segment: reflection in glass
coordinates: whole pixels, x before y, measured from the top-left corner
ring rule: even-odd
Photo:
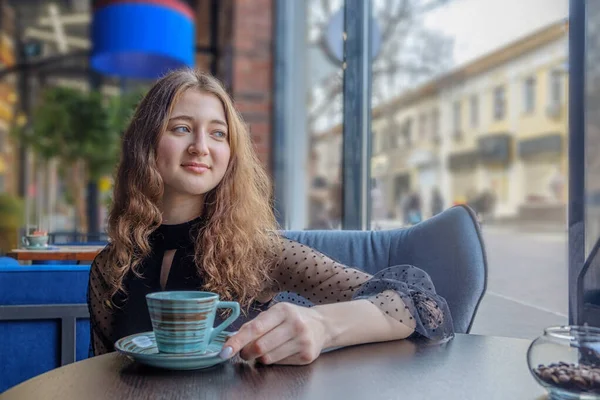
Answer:
[[[589,254],[594,243],[600,236],[600,116],[598,112],[600,108],[600,3],[589,0],[586,4],[586,24],[585,73],[585,105],[586,109],[585,118],[585,177],[586,199],[586,213],[585,224],[586,232],[585,255]],[[553,96],[560,96],[558,89],[552,89]],[[555,84],[553,82],[550,87],[554,88]],[[556,78],[551,81],[555,82]]]
[[[584,96],[585,114],[585,164],[585,252],[586,262],[579,275],[577,293],[578,307],[577,323],[587,323],[593,326],[600,326],[600,257],[597,256],[600,236],[600,119],[597,111],[600,104],[600,43],[599,39],[600,31],[600,4],[595,1],[586,1],[585,65],[585,92]],[[562,93],[557,82],[560,76],[552,76],[550,80],[550,90],[552,98],[561,99]]]
[[[306,223],[306,229],[341,229],[342,186],[341,181],[342,144],[341,116],[343,101],[343,72],[342,68],[343,48],[343,0],[326,1],[310,0],[306,2],[307,15],[307,51],[306,66],[308,70],[306,91],[307,107],[307,132],[309,136],[308,173],[308,217]]]
[[[490,275],[489,290],[475,324],[475,332],[536,338],[543,326],[563,323],[567,320],[566,247],[567,142],[568,28],[568,1],[433,0],[393,1],[374,1],[376,21],[383,31],[381,49],[373,61],[373,90],[371,175],[375,183],[372,195],[372,229],[383,229],[410,226],[427,219],[454,205],[465,204],[472,208],[481,222],[488,252]]]

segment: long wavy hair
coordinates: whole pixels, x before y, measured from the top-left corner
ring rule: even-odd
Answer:
[[[112,206],[109,216],[108,232],[111,242],[107,249],[108,262],[105,267],[111,288],[110,301],[119,292],[126,293],[123,283],[124,278],[130,271],[138,275],[137,267],[151,252],[149,235],[163,223],[160,207],[164,186],[156,164],[156,150],[174,105],[183,92],[193,89],[214,95],[222,102],[229,129],[230,161],[222,181],[203,197],[203,212],[206,222],[199,232],[195,245],[195,261],[199,275],[203,278],[203,290],[217,292],[222,299],[238,301],[245,309],[270,287],[269,270],[275,257],[273,235],[277,228],[272,206],[270,179],[255,154],[248,129],[226,91],[217,79],[201,71],[189,69],[182,69],[170,73],[157,81],[139,104],[123,137],[121,158],[116,175]]]

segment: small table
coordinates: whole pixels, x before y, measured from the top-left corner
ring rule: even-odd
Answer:
[[[54,248],[41,250],[15,249],[11,250],[7,255],[20,261],[61,261],[65,260],[86,261],[93,261],[97,254],[106,246],[88,246],[82,245],[80,246],[51,246]]]
[[[59,399],[179,399],[381,399],[525,399],[540,400],[546,398],[545,390],[536,383],[527,366],[526,355],[530,340],[459,334],[450,342],[440,345],[408,340],[349,347],[321,355],[316,361],[307,366],[256,366],[239,361],[226,363],[207,370],[191,371],[168,371],[142,366],[121,355],[113,353],[93,358],[53,370],[20,384],[0,395],[0,400]]]

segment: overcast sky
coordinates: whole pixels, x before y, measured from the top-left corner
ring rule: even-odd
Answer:
[[[555,22],[568,17],[568,0],[454,0],[452,3],[429,13],[425,19],[426,25],[434,29],[439,30],[453,37],[455,41],[454,52],[454,59],[456,67],[506,44]]]

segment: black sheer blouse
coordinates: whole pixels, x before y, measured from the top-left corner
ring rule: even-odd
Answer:
[[[323,304],[360,299],[368,299],[388,316],[395,319],[413,329],[416,334],[432,339],[443,340],[453,336],[453,323],[445,300],[437,294],[429,276],[423,270],[407,265],[389,267],[372,276],[361,271],[343,265],[315,250],[299,243],[282,237],[276,237],[279,253],[278,261],[272,269],[272,277],[276,283],[275,292],[283,292],[282,299],[297,302],[296,298],[286,299],[285,293],[292,292],[314,304]],[[194,256],[194,239],[204,221],[200,218],[182,224],[176,225],[162,225],[149,237],[152,253],[139,266],[137,275],[130,272],[123,281],[127,296],[117,295],[111,305],[101,303],[110,289],[104,272],[108,267],[105,249],[92,262],[88,291],[88,303],[92,330],[91,351],[93,355],[103,354],[114,350],[113,345],[119,339],[128,335],[152,330],[145,297],[149,293],[163,290],[160,280],[164,251],[175,250],[173,259],[164,290],[202,290],[203,283],[197,272]],[[228,329],[234,331],[277,301],[253,304],[248,315],[242,316]]]

